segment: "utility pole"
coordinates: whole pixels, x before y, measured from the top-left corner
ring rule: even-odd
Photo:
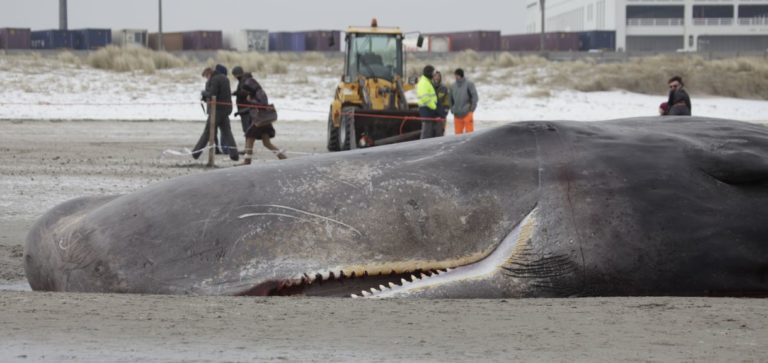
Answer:
[[[163,25],[162,4],[162,0],[158,0],[158,8],[159,20],[158,41],[158,50],[160,51],[164,50],[163,33]]]
[[[68,18],[67,11],[67,0],[59,0],[59,30],[68,30],[68,26],[67,22]]]
[[[543,52],[545,51],[545,0],[540,0],[539,3],[540,3],[541,21],[540,47],[540,51]]]

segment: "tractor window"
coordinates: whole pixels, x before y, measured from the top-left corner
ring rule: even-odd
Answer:
[[[354,79],[359,75],[369,78],[377,78],[393,80],[395,75],[402,75],[402,49],[400,37],[392,35],[350,34],[348,49],[348,53],[347,74]]]

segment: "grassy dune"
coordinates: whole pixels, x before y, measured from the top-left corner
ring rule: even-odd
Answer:
[[[744,57],[718,60],[706,60],[696,54],[674,54],[631,59],[621,63],[598,63],[591,59],[561,62],[553,62],[537,56],[502,53],[491,55],[468,51],[426,59],[408,56],[407,76],[417,76],[424,64],[431,63],[443,72],[445,79],[450,81],[452,70],[458,67],[464,68],[468,76],[477,83],[513,87],[527,87],[529,97],[547,97],[557,90],[576,90],[585,92],[619,90],[655,95],[666,93],[666,80],[674,75],[682,76],[692,94],[768,100],[768,63],[765,59]],[[205,61],[194,60],[188,57],[136,48],[119,48],[110,46],[83,57],[64,50],[52,57],[44,57],[37,53],[22,55],[0,55],[0,62],[33,72],[40,68],[54,69],[71,67],[78,68],[88,67],[118,72],[135,72],[154,75],[159,70],[183,68],[195,68],[194,75],[198,76],[203,67],[221,63],[231,68],[237,65],[262,77],[291,73],[295,83],[309,82],[307,76],[339,76],[343,70],[342,57],[331,57],[318,53],[244,53],[220,51]]]

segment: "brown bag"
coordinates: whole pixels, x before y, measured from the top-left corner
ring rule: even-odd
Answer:
[[[250,110],[251,116],[251,127],[260,127],[267,126],[272,123],[277,121],[278,117],[276,109],[273,104],[269,104],[268,107],[253,108]]]

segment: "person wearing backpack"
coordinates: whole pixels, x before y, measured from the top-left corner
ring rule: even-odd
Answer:
[[[454,71],[455,81],[451,86],[450,93],[452,106],[451,111],[454,115],[454,122],[455,134],[470,133],[474,131],[474,121],[473,117],[478,103],[478,95],[474,84],[465,78],[463,69],[459,68]]]
[[[270,141],[277,135],[272,123],[267,123],[259,126],[257,117],[260,113],[264,113],[268,107],[270,107],[267,94],[262,87],[253,77],[252,73],[245,73],[242,67],[237,66],[233,68],[232,74],[239,81],[235,92],[236,100],[238,107],[238,114],[241,118],[245,135],[246,141],[244,161],[242,165],[251,165],[254,149],[255,140],[261,139],[263,146],[275,153],[278,159],[287,159],[286,155],[274,145]]]

